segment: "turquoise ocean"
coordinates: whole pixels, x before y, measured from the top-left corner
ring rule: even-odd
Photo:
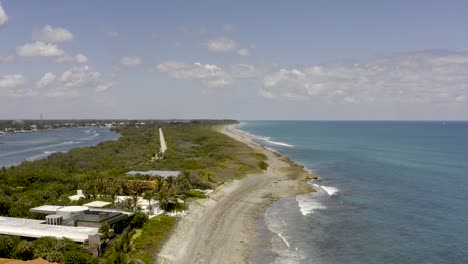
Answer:
[[[320,180],[310,183],[318,191],[311,194],[289,197],[274,203],[265,213],[265,226],[273,233],[270,252],[263,258],[256,258],[256,262],[275,263],[362,264],[388,263],[411,264],[429,263],[438,264],[468,263],[468,122],[436,122],[286,121],[246,121],[236,128],[253,136],[256,143],[272,149],[301,164],[319,176]]]

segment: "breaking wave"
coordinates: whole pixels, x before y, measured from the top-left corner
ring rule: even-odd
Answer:
[[[232,128],[232,129],[240,133],[257,140],[263,141],[269,144],[274,145],[286,147],[290,147],[291,148],[295,146],[293,145],[278,141],[273,141],[271,137],[261,136],[250,133],[239,129],[236,127]]]
[[[313,213],[317,210],[321,210],[326,209],[326,206],[321,203],[315,199],[312,195],[308,194],[303,194],[305,195],[298,195],[296,196],[296,200],[300,209],[300,212],[305,216],[309,215]]]
[[[320,192],[324,192],[331,196],[336,194],[339,191],[338,188],[334,187],[321,185],[315,184],[312,185],[315,187],[316,187],[316,191]]]
[[[305,259],[304,253],[293,246],[293,244],[290,239],[286,233],[287,228],[287,224],[283,218],[282,212],[281,208],[275,207],[270,207],[267,211],[265,215],[265,222],[268,228],[271,232],[275,234],[271,242],[272,250],[275,254],[275,259],[273,263],[283,264],[290,264],[299,263]]]

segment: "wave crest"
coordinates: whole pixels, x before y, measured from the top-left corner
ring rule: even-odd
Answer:
[[[296,200],[300,209],[300,212],[305,216],[309,215],[313,213],[317,210],[321,210],[326,209],[326,206],[317,201],[310,194],[306,194],[304,195],[298,195],[296,196]]]

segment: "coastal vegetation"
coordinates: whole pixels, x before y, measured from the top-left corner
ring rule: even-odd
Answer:
[[[248,173],[258,172],[266,169],[265,156],[256,152],[250,147],[216,131],[215,126],[232,123],[232,121],[193,121],[191,122],[155,122],[124,125],[115,129],[121,136],[118,140],[103,142],[93,147],[77,148],[64,153],[55,153],[42,160],[26,161],[19,165],[0,169],[0,216],[39,218],[40,216],[29,212],[29,208],[45,204],[65,205],[80,204],[98,199],[111,201],[114,206],[119,206],[130,211],[138,211],[135,199],[129,199],[128,204],[114,204],[117,195],[141,196],[149,200],[154,199],[159,200],[162,208],[166,210],[177,209],[181,201],[197,198],[205,198],[204,194],[192,189],[213,189],[224,182],[242,177]],[[175,218],[167,216],[160,216],[147,221],[145,217],[137,216],[133,221],[133,226],[142,230],[138,233],[126,233],[119,235],[112,245],[106,259],[142,259],[146,263],[150,263],[153,255],[156,253],[176,222]],[[130,179],[124,173],[131,170],[174,170],[182,172],[182,176],[163,178],[138,175]],[[46,255],[44,258],[63,263],[68,259],[83,259],[82,253],[87,251],[80,249],[68,250],[66,246],[57,258]],[[158,126],[163,128],[168,147],[162,159],[152,159],[160,151]],[[82,189],[87,198],[76,202],[69,201],[68,196],[75,194],[78,189]],[[29,259],[37,255],[36,254],[10,255],[10,257]],[[119,247],[128,248],[125,256],[119,251]],[[81,253],[73,254],[69,252],[76,251]],[[85,263],[91,263],[91,257]],[[128,238],[132,243],[124,241]]]

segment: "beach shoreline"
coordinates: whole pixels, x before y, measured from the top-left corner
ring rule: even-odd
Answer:
[[[198,200],[190,204],[187,216],[179,221],[172,235],[164,245],[157,258],[157,263],[247,263],[251,254],[252,249],[259,246],[266,246],[258,244],[268,240],[268,234],[262,239],[257,239],[259,222],[264,221],[265,209],[274,202],[285,197],[312,192],[313,188],[308,182],[318,178],[302,166],[279,154],[253,142],[250,136],[235,129],[235,125],[225,125],[218,131],[247,145],[267,156],[268,169],[260,173],[250,174],[241,179],[225,183],[218,187],[212,195],[207,199]]]

